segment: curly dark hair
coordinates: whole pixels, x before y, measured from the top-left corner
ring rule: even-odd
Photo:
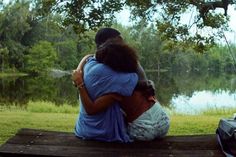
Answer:
[[[99,46],[96,52],[96,59],[97,61],[106,65],[113,69],[114,71],[123,72],[137,72],[138,66],[138,57],[136,51],[121,40],[118,38],[114,38],[106,41],[106,42]],[[135,90],[142,92],[143,95],[147,98],[150,96],[154,96],[155,94],[155,90],[154,83],[150,80],[139,80],[135,88]]]
[[[96,54],[96,60],[99,62],[109,66],[110,67],[115,71],[122,72],[137,72],[138,64],[138,57],[136,51],[128,45],[121,40],[116,38],[114,39],[112,39],[108,40],[97,49]]]

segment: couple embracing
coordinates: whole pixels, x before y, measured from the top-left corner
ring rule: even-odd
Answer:
[[[72,73],[72,78],[80,93],[80,109],[78,118],[75,127],[75,135],[83,139],[88,139],[112,142],[131,142],[134,140],[140,140],[147,141],[163,137],[167,134],[169,127],[169,118],[158,102],[155,98],[155,92],[153,82],[147,79],[143,69],[139,64],[138,57],[135,50],[125,43],[120,35],[120,32],[112,28],[102,28],[97,33],[95,37],[95,42],[97,47],[95,55],[88,55],[83,58],[76,70]]]

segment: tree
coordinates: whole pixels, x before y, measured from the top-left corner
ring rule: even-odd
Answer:
[[[13,3],[8,4],[4,9],[4,11],[1,16],[0,26],[0,39],[3,40],[7,40],[9,39],[17,41],[21,41],[21,40],[23,37],[25,32],[27,32],[30,28],[30,26],[27,20],[30,15],[29,8],[29,2],[22,1],[22,2]]]
[[[30,30],[30,26],[28,22],[28,19],[30,15],[29,8],[29,2],[22,1],[22,2],[17,1],[16,3],[11,3],[3,7],[3,12],[0,12],[0,38],[1,44],[2,46],[7,48],[9,52],[8,62],[10,67],[14,69],[16,68],[18,69],[23,67],[24,66],[23,59],[25,49],[24,45],[21,44],[21,41],[25,33],[29,30]]]
[[[9,57],[8,59],[9,55],[9,52],[7,48],[1,48],[0,46],[0,62],[1,66],[0,64],[1,70],[2,71],[3,71],[8,68],[8,63]]]
[[[142,64],[145,68],[150,69],[154,69],[160,71],[160,58],[161,52],[163,48],[163,43],[160,39],[159,35],[154,25],[143,27],[146,23],[141,23],[135,27],[135,30],[137,31],[133,31],[132,36],[133,34],[133,40],[134,38],[137,42],[137,49],[139,53],[141,65]]]
[[[214,45],[217,39],[221,34],[217,31],[227,30],[228,26],[227,24],[228,20],[227,13],[228,5],[235,4],[235,0],[210,1],[198,0],[171,0],[167,1],[161,0],[162,1],[152,0],[124,0],[120,1],[110,0],[94,0],[90,1],[76,0],[61,2],[58,0],[52,0],[45,6],[51,6],[46,8],[53,8],[53,6],[65,14],[64,24],[68,25],[73,24],[74,28],[79,35],[88,30],[95,30],[99,27],[105,25],[111,25],[112,20],[114,20],[114,13],[119,11],[126,7],[127,7],[132,11],[131,18],[136,21],[145,20],[154,22],[161,35],[162,40],[172,40],[174,44],[180,41],[190,43],[191,46],[195,44],[195,50],[202,52],[208,48],[208,45]],[[181,23],[182,15],[195,11],[196,16],[192,18],[191,23],[187,24],[185,23]],[[214,11],[219,8],[224,8],[224,13]],[[206,29],[216,30],[210,33]],[[208,32],[206,33],[199,33],[201,32]]]
[[[7,47],[9,52],[9,62],[8,60],[10,68],[15,70],[18,69],[23,68],[24,66],[24,53],[26,49],[26,47],[24,46],[19,42],[12,40],[7,40],[3,42],[5,47]]]
[[[31,73],[34,74],[44,73],[49,69],[53,67],[57,58],[56,51],[52,45],[52,44],[46,41],[40,41],[34,45],[29,51],[29,54],[25,56],[25,64],[26,62],[25,69],[26,71]]]
[[[72,0],[66,2],[63,9],[59,9],[65,12],[66,12],[65,17],[64,24],[68,25],[73,24],[74,30],[79,34],[89,30],[96,30],[99,26],[106,25],[111,25],[113,20],[115,17],[114,13],[121,10],[124,5],[124,2],[115,0],[110,0],[106,1],[102,0],[90,0],[92,1],[84,0]],[[62,5],[58,5],[58,7],[61,6]]]
[[[56,47],[58,55],[58,65],[64,70],[69,70],[74,69],[78,66],[79,60],[77,53],[77,43],[75,41],[71,40],[70,40],[65,41],[56,43],[55,47]]]
[[[55,16],[48,16],[48,17],[39,21],[32,21],[30,22],[31,26],[31,29],[25,33],[22,39],[22,44],[26,46],[31,46],[39,41],[44,40],[51,42],[56,42],[60,41],[61,38],[63,38],[63,36],[62,34],[64,30],[64,28],[61,28],[61,27],[57,22],[58,19],[55,18]]]

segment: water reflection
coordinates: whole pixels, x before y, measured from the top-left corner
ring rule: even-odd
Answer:
[[[236,75],[223,74],[201,73],[178,73],[180,74],[172,73],[163,73],[159,76],[152,73],[148,73],[148,78],[155,80],[157,97],[161,104],[171,109],[178,113],[197,114],[202,111],[211,108],[236,107]]]
[[[26,76],[28,77],[10,78],[0,78],[0,105],[12,105],[25,106],[30,100],[35,101],[49,101],[53,102],[58,105],[60,105],[64,103],[67,103],[73,105],[77,105],[77,91],[72,85],[70,77],[54,78],[46,76],[34,77],[30,77]]]
[[[174,111],[178,113],[191,114],[196,114],[200,113],[205,110],[214,109],[219,109],[232,108],[232,107],[236,108],[236,92],[234,93],[232,93],[228,91],[223,90],[219,90],[215,92],[209,91],[204,91],[206,90],[202,91],[195,91],[192,96],[181,95],[177,95],[172,98],[171,103]]]
[[[192,73],[162,73],[160,74],[151,72],[147,73],[147,77],[155,82],[156,95],[161,104],[169,108],[174,109],[178,112],[181,112],[194,114],[200,112],[200,111],[209,107],[226,107],[224,106],[236,107],[236,75],[217,74],[219,75]],[[78,95],[77,91],[74,87],[69,76],[54,78],[50,76],[30,77],[21,77],[17,78],[11,77],[0,78],[0,105],[12,105],[25,106],[30,100],[37,101],[48,101],[53,102],[58,105],[65,103],[72,105],[78,105],[77,99]]]

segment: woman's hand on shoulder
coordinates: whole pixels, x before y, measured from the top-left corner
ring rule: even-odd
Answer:
[[[88,58],[94,56],[94,54],[87,54],[89,55],[85,55],[81,60],[76,70],[81,70],[83,73],[83,68],[86,63]]]
[[[72,74],[72,78],[73,84],[77,87],[78,87],[83,84],[83,72],[80,70],[73,70]]]
[[[88,58],[94,56],[94,54],[87,54],[89,55],[85,55],[81,60],[76,70],[73,70],[72,75],[72,79],[73,83],[76,87],[80,87],[78,86],[83,85],[83,70],[84,66],[86,63]]]

